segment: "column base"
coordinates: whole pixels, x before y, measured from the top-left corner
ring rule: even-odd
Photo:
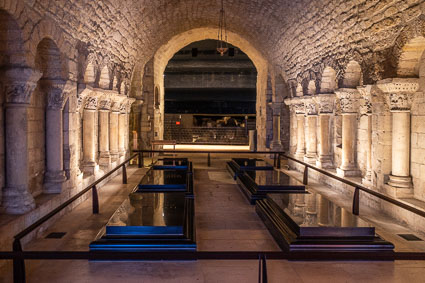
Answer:
[[[94,162],[87,162],[89,163],[85,163],[83,167],[83,171],[84,175],[94,175],[95,173],[96,163]]]
[[[366,186],[370,186],[374,185],[372,183],[371,172],[368,171],[364,177],[362,179],[362,184]]]
[[[308,154],[304,156],[304,162],[311,164],[316,164],[316,161],[317,157],[314,153],[314,155],[312,154]]]
[[[414,196],[414,192],[413,187],[406,188],[396,187],[388,184],[384,184],[384,188],[387,194],[395,198],[413,198]]]
[[[109,152],[106,152],[102,153],[101,151],[99,161],[99,165],[102,167],[109,167],[111,163],[111,154],[110,156]]]
[[[304,159],[305,153],[303,152],[296,152],[294,156],[295,158],[302,161]]]
[[[326,169],[330,169],[334,168],[334,166],[332,161],[332,157],[331,156],[327,156],[323,155],[324,156],[319,156],[317,161],[316,162],[316,166],[320,168]]]
[[[45,179],[44,184],[43,193],[50,194],[56,194],[61,193],[63,187],[63,183],[67,180],[66,179],[65,171],[49,171],[45,173]]]
[[[273,141],[271,145],[271,148],[275,151],[280,151],[282,148],[282,143],[279,141]]]
[[[2,205],[0,210],[4,213],[18,215],[24,214],[31,211],[31,210],[35,209],[36,205],[33,197],[28,190],[28,186],[23,186],[19,187],[3,187]]]
[[[388,185],[399,188],[410,188],[414,185],[412,185],[412,180],[410,176],[406,176],[400,177],[402,176],[396,176],[390,175],[389,178]]]
[[[341,177],[357,177],[361,176],[361,171],[359,169],[355,168],[350,169],[342,168],[337,168],[336,171],[337,171],[337,175]]]
[[[111,162],[114,162],[118,160],[120,156],[119,153],[120,152],[110,152]]]

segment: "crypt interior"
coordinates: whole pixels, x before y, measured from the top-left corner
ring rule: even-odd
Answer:
[[[425,282],[425,2],[421,0],[224,0],[0,0],[0,282],[213,282]]]

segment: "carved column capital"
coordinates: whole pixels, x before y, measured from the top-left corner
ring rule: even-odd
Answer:
[[[335,101],[335,94],[320,94],[312,98],[316,101],[316,102],[318,106],[318,110],[320,114],[331,113],[335,112],[334,111]]]
[[[84,109],[89,110],[96,110],[98,109],[99,101],[99,97],[100,95],[101,94],[94,91],[90,93],[89,93],[86,98],[84,104]]]
[[[37,83],[41,77],[42,73],[36,70],[29,68],[11,68],[4,70],[1,74],[1,80],[2,88],[5,98],[6,103],[19,104],[30,104],[31,95],[35,89],[37,85]]]
[[[305,110],[307,115],[317,115],[318,113],[318,106],[316,101],[313,97],[309,97],[304,99],[305,106]]]
[[[99,97],[99,110],[108,111],[110,111],[112,106],[112,102],[111,95],[106,93],[103,94],[103,95]]]
[[[410,111],[412,104],[413,99],[415,94],[419,88],[419,83],[418,79],[414,78],[395,78],[391,79],[386,79],[378,82],[377,87],[382,90],[385,94],[386,101],[391,111]]]
[[[304,100],[301,98],[294,98],[293,100],[292,98],[292,103],[291,103],[294,110],[296,114],[304,114],[306,113],[306,109]]]
[[[125,100],[128,98],[126,96],[118,95],[119,96],[112,97],[112,101],[111,110],[113,112],[121,112],[122,110],[123,104],[125,104]],[[125,105],[124,106],[125,108]]]
[[[41,82],[41,86],[42,90],[46,93],[47,97],[47,107],[48,109],[59,110],[63,108],[64,104],[69,93],[64,91],[66,83],[66,81],[62,80],[42,80]]]
[[[358,92],[359,90],[360,96],[360,104],[359,108],[360,110],[360,114],[372,114],[372,96],[371,92],[372,88],[372,85],[364,85],[366,86],[361,86],[357,87]]]
[[[339,102],[339,105],[343,114],[356,113],[358,112],[359,106],[360,93],[357,89],[345,88],[341,88],[335,91]]]
[[[132,105],[136,100],[135,98],[129,98],[127,101],[127,109],[126,109],[128,114],[129,114],[131,113]]]

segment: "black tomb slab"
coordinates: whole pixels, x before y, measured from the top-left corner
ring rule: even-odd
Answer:
[[[177,251],[181,250],[192,251],[196,250],[195,228],[194,215],[194,199],[181,192],[173,192],[169,193],[132,193],[126,201],[121,205],[95,239],[90,245],[90,251],[125,251],[129,252],[152,251]]]
[[[237,176],[237,181],[241,190],[251,204],[255,204],[257,200],[265,198],[266,194],[277,193],[306,193],[305,189],[305,185],[300,182],[294,178],[282,172],[275,170],[256,170],[254,171],[244,171],[244,173]]]
[[[155,169],[151,168],[142,179],[135,189],[136,192],[185,192],[193,196],[193,175],[191,171],[182,170],[164,169]]]
[[[367,252],[392,253],[394,248],[393,244],[384,240],[375,234],[375,228],[360,218],[349,211],[324,198],[321,194],[309,193],[307,194],[270,194],[265,198],[256,202],[256,211],[267,227],[282,250],[293,252],[333,252],[337,251],[354,252]]]
[[[237,176],[248,170],[252,171],[255,170],[274,170],[273,166],[269,164],[265,161],[261,159],[238,158],[237,158],[233,158],[231,161],[227,162],[226,166],[228,170],[234,179],[236,180]]]
[[[155,169],[163,169],[182,170],[188,170],[189,168],[189,162],[187,158],[160,158],[162,159],[158,159],[156,163],[152,166],[154,170]]]

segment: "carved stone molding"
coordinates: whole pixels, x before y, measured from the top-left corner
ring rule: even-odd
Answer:
[[[360,113],[361,114],[372,114],[372,96],[371,92],[372,88],[372,85],[364,85],[366,86],[361,86],[357,87],[358,92],[359,90],[360,96],[361,98],[359,107]]]
[[[112,101],[111,110],[113,112],[118,112],[125,111],[125,103],[127,98],[128,97],[119,95],[119,96],[112,97]],[[124,110],[123,108],[124,106]]]
[[[317,102],[318,108],[319,113],[323,114],[328,113],[332,113],[334,112],[335,102],[335,94],[320,94],[312,98]]]
[[[132,105],[136,100],[135,98],[129,98],[127,101],[127,108],[126,110],[128,114],[131,113]]]
[[[305,103],[303,99],[301,98],[293,98],[291,104],[293,108],[295,113],[298,114],[305,114],[306,110]]]
[[[316,100],[312,97],[310,98],[308,98],[304,99],[305,107],[305,111],[307,115],[317,115],[318,113],[318,108]]]
[[[19,104],[30,104],[31,95],[35,89],[40,78],[41,78],[42,74],[41,72],[34,70],[30,68],[13,68],[5,70],[1,73],[1,77],[2,89],[6,99],[6,103]]]
[[[414,78],[396,78],[392,79],[388,79],[380,81],[377,84],[378,88],[382,90],[385,94],[386,101],[391,111],[410,111],[413,99],[415,94],[419,88],[419,83],[418,79]]]
[[[357,113],[359,108],[360,93],[357,89],[345,88],[341,88],[335,91],[335,92],[338,98],[340,109],[341,107],[341,112],[344,114],[353,113]]]
[[[111,96],[109,95],[104,95],[99,98],[99,110],[103,110],[107,111],[111,110],[112,103]]]
[[[91,96],[87,97],[87,98],[85,102],[85,106],[84,109],[91,110],[96,110],[98,106],[98,98],[96,97]]]

